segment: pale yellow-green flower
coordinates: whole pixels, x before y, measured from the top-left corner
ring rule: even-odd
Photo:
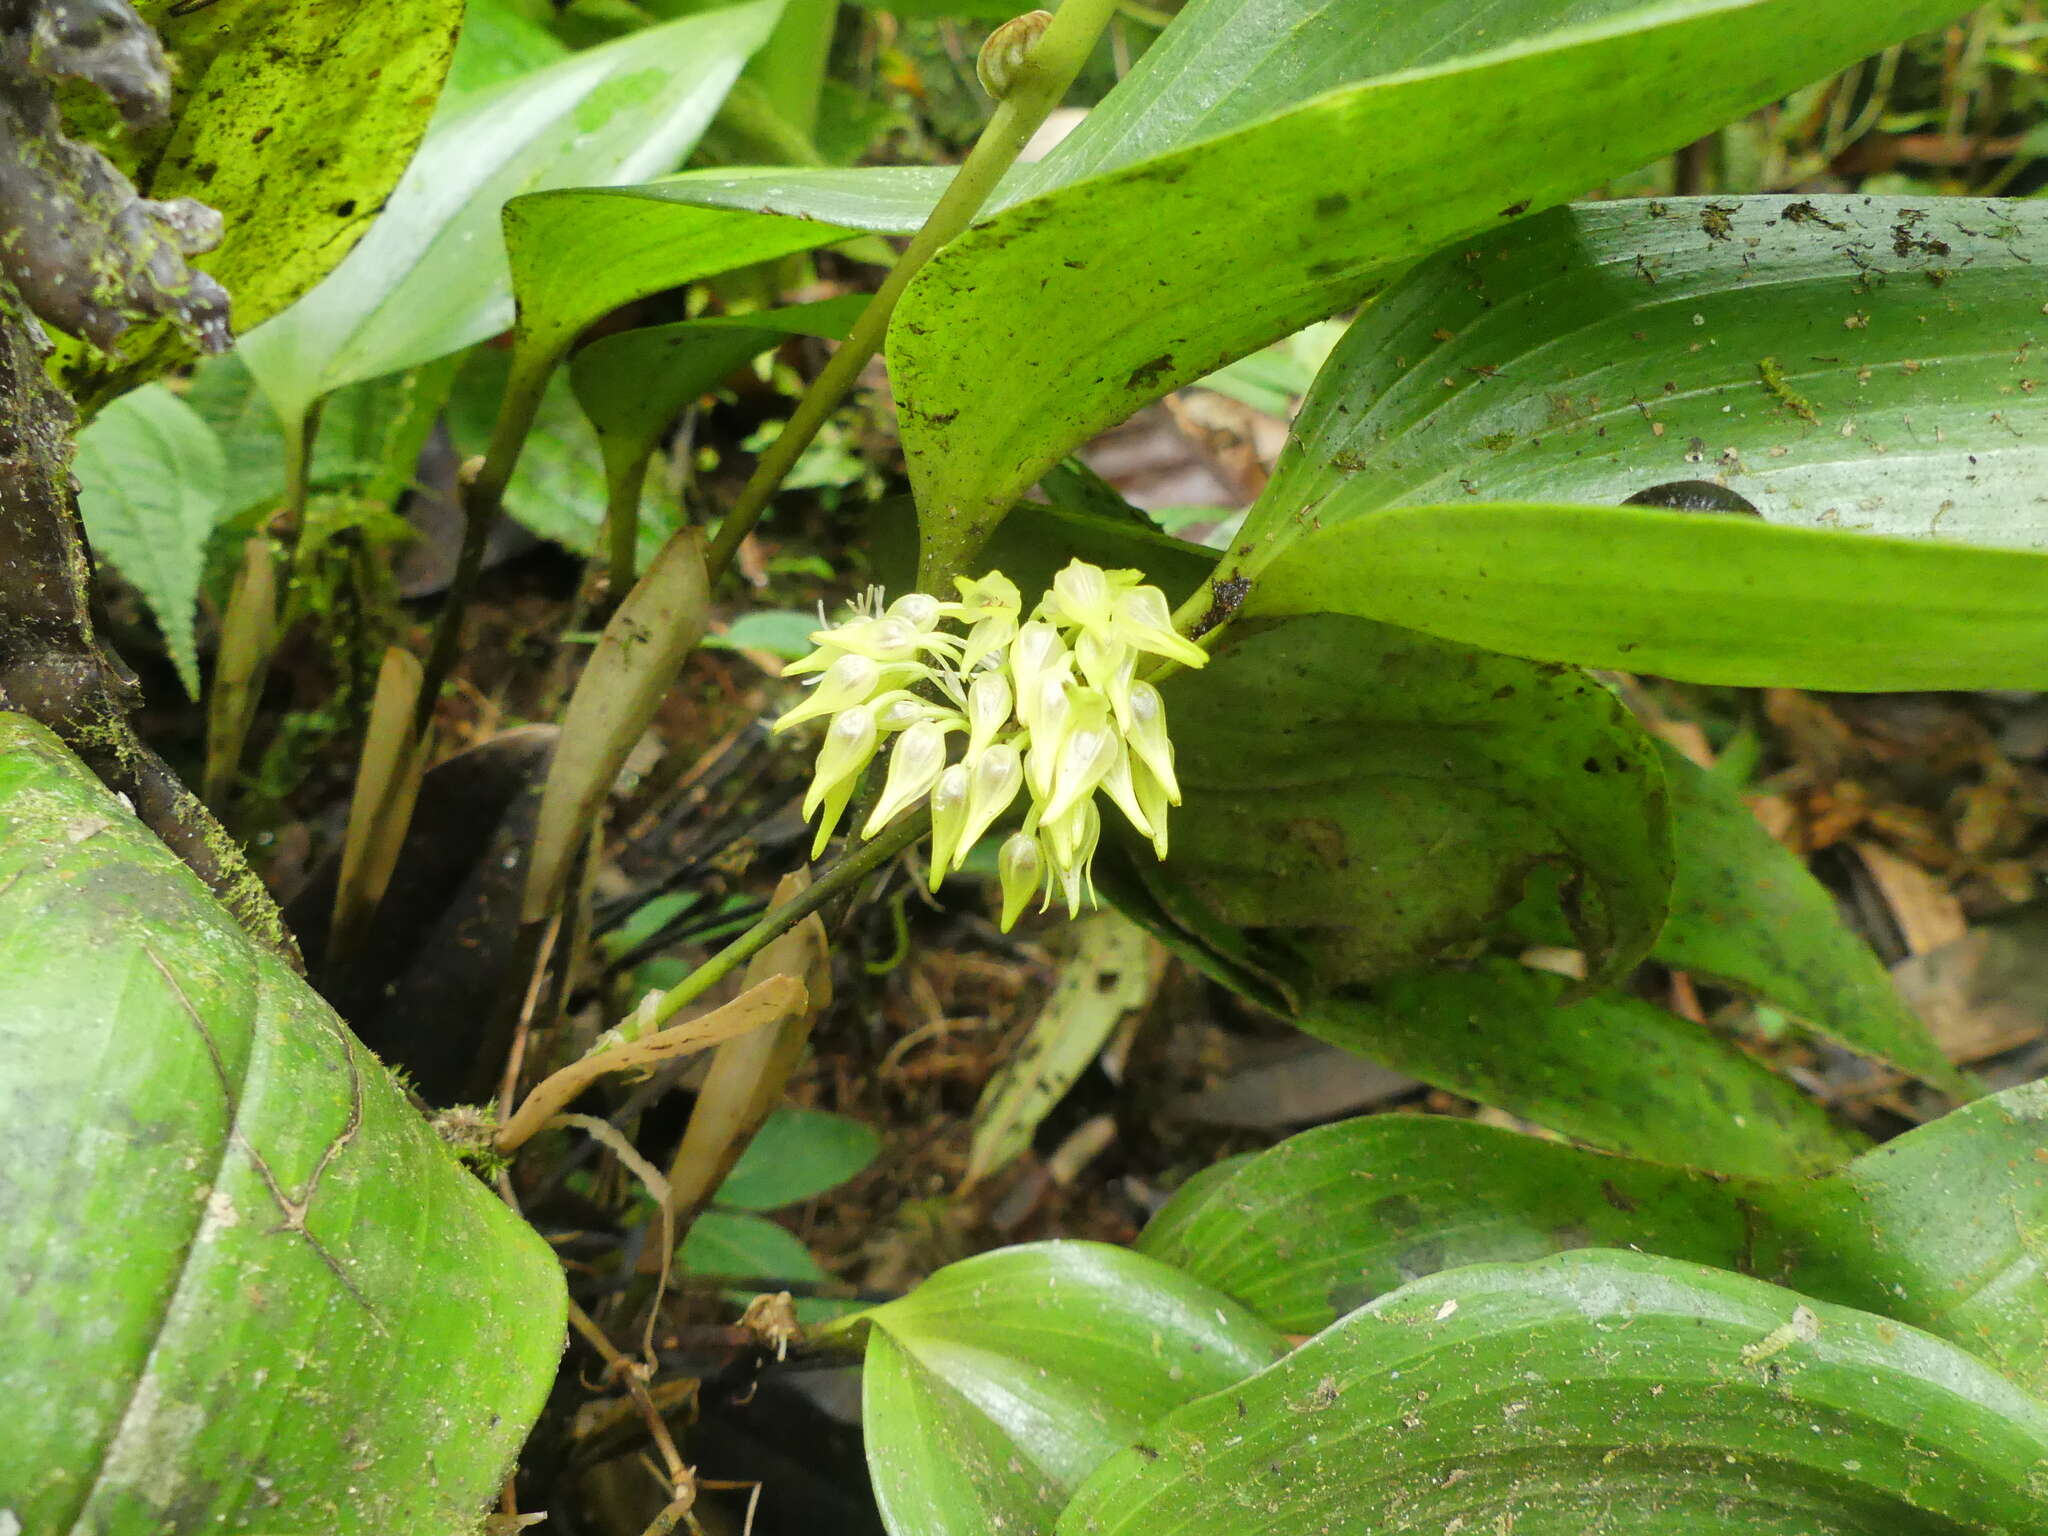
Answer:
[[[1162,697],[1136,673],[1147,655],[1199,668],[1207,654],[1173,630],[1165,596],[1135,571],[1108,570],[1075,559],[1027,615],[1017,586],[999,572],[957,580],[959,598],[949,603],[915,592],[886,605],[871,591],[848,620],[812,634],[817,650],[786,670],[796,676],[818,675],[809,696],[774,722],[778,731],[818,718],[828,722],[803,814],[819,816],[814,858],[838,825],[863,774],[887,742],[888,772],[859,836],[870,839],[922,802],[932,815],[931,880],[934,889],[1023,795],[1023,824],[1002,843],[997,862],[1006,930],[1036,894],[1044,908],[1057,896],[1073,914],[1095,900],[1091,865],[1103,831],[1097,793],[1104,794],[1162,859],[1167,855],[1167,813],[1181,798]]]

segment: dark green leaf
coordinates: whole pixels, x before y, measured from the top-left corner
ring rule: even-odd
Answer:
[[[1271,614],[1349,611],[1474,645],[1537,659],[1658,674],[1697,682],[1841,690],[2034,688],[2048,684],[2048,554],[1921,542],[1769,524],[1746,516],[1626,508],[1478,503],[1394,508],[1299,538],[1255,580],[1244,611]]]
[[[1704,1029],[1632,996],[1603,992],[1567,1005],[1561,978],[1495,959],[1468,971],[1442,971],[1402,978],[1321,999],[1295,1017],[1301,1028],[1389,1066],[1603,1148],[1714,1171],[1762,1176],[1787,1171],[1818,1173],[1838,1168],[1866,1143],[1836,1127],[1823,1108],[1750,1056]]]
[[[450,1156],[380,1065],[272,951],[254,945],[190,872],[38,725],[0,714],[0,1285],[0,1382],[11,1408],[0,1450],[0,1506],[22,1532],[319,1531],[344,1536],[439,1536],[468,1528],[499,1488],[553,1381],[563,1333],[563,1278],[546,1246]]]
[[[779,0],[756,0],[640,32],[449,104],[368,236],[321,286],[243,341],[244,356],[283,418],[296,420],[317,399],[344,384],[389,373],[456,351],[506,328],[513,319],[512,289],[498,230],[501,207],[512,196],[550,186],[635,180],[671,168],[693,144],[748,54],[764,39],[779,10]]]
[[[1459,953],[1521,899],[1529,876],[1547,866],[1566,875],[1569,920],[1597,978],[1626,973],[1645,953],[1663,923],[1672,862],[1661,768],[1649,739],[1610,692],[1582,674],[1440,644],[1411,632],[1323,614],[1283,624],[1239,623],[1202,671],[1177,673],[1164,687],[1186,803],[1172,816],[1172,855],[1156,881],[1181,887],[1222,926],[1244,930],[1275,973],[1301,972],[1304,993],[1389,975]]]
[[[112,561],[145,598],[163,631],[170,654],[188,695],[197,699],[201,690],[193,625],[209,536],[226,512],[227,469],[221,442],[193,408],[162,385],[151,383],[112,402],[79,435],[73,470],[78,479],[80,510],[92,548]]]
[[[1774,1201],[1788,1248],[1781,1266],[1799,1288],[1923,1327],[1992,1362],[2041,1400],[2048,1398],[2048,1235],[2048,1087],[2037,1082],[1978,1101],[1862,1156],[1835,1178],[1784,1186]]]
[[[1512,42],[1355,83],[1225,132],[1016,203],[965,232],[912,281],[892,323],[889,354],[918,501],[926,518],[926,587],[960,567],[1011,500],[1076,443],[1168,390],[1378,290],[1412,260],[1643,163],[1794,87],[1952,15],[1950,0],[1873,7],[1858,0],[1680,0]],[[1046,324],[1047,304],[1057,304],[1063,323]]]
[[[1741,493],[1769,522],[2023,548],[2048,547],[2048,517],[2035,492],[2047,466],[2048,389],[2036,395],[2028,340],[2040,323],[2039,262],[2048,252],[2048,207],[2025,201],[1775,196],[1597,203],[1557,210],[1446,251],[1417,267],[1357,320],[1325,367],[1297,422],[1296,439],[1244,530],[1252,574],[1304,530],[1295,514],[1308,507],[1324,529],[1387,505],[1486,500],[1615,504],[1656,483],[1715,478]]]
[[[2048,1181],[2034,1172],[2048,1128],[2048,1088],[2036,1083],[1974,1104],[1877,1148],[1826,1178],[1732,1178],[1561,1146],[1463,1120],[1378,1115],[1308,1131],[1227,1170],[1190,1181],[1144,1231],[1139,1249],[1239,1299],[1277,1328],[1308,1331],[1409,1280],[1467,1264],[1526,1259],[1584,1246],[1628,1247],[1768,1278],[1806,1293],[1912,1323],[1988,1361],[2039,1397],[2048,1386],[2048,1290],[2038,1283],[2048,1224]]]
[[[697,1216],[677,1255],[683,1271],[698,1274],[765,1280],[820,1281],[828,1278],[802,1241],[781,1225],[756,1215],[712,1209]]]
[[[1241,1163],[1230,1173],[1185,1187],[1144,1229],[1138,1249],[1236,1298],[1274,1326],[1299,1334],[1318,1330],[1373,1298],[1421,1277],[1474,1264],[1529,1260],[1580,1247],[1632,1248],[1718,1267],[1744,1269],[1758,1234],[1742,1208],[1749,1182],[1628,1158],[1609,1156],[1460,1119],[1412,1115],[1375,1115],[1311,1129]]]
[[[1588,1251],[1532,1264],[1469,1267],[1421,1281],[1356,1312],[1256,1378],[1172,1412],[1093,1476],[1062,1515],[1057,1529],[1072,1536],[1240,1536],[1243,1531],[1513,1531],[1518,1536],[1690,1536],[1733,1531],[1830,1536],[2011,1536],[2038,1528],[2048,1462],[2048,1410],[1971,1357],[1912,1328],[1737,1276],[1645,1255]]]
[[[1284,1352],[1284,1340],[1227,1297],[1141,1255],[1092,1243],[1056,1242],[1009,1248],[946,1267],[907,1297],[849,1319],[846,1326],[871,1330],[866,1372],[864,1427],[875,1491],[893,1536],[954,1536],[968,1530],[1046,1530],[1063,1501],[1097,1465],[1163,1413],[1262,1369]]]
[[[1006,177],[991,208],[1252,120],[1342,81],[1409,67],[1447,52],[1476,20],[1494,45],[1551,25],[1608,14],[1635,0],[1580,0],[1561,14],[1552,0],[1489,0],[1480,14],[1462,0],[1433,0],[1405,6],[1377,0],[1334,17],[1326,0],[1266,7],[1235,0],[1193,0],[1130,77],[1043,161]],[[597,315],[628,300],[736,266],[867,232],[909,234],[923,223],[952,173],[930,167],[698,173],[637,190],[653,207],[569,192],[517,204],[507,222],[527,344],[536,355],[560,345]],[[982,15],[984,10],[919,2],[908,14]],[[1015,13],[1007,3],[984,14],[999,21]]]
[[[848,1117],[822,1111],[784,1108],[769,1117],[714,1195],[719,1204],[749,1210],[768,1210],[809,1199],[849,1180],[873,1162],[881,1144],[873,1128]]]
[[[863,296],[853,296],[770,310],[733,318],[712,317],[620,332],[581,348],[572,359],[568,375],[577,399],[597,431],[608,468],[642,464],[683,408],[746,362],[792,335],[843,337],[865,304]]]
[[[1967,1098],[1969,1089],[1923,1023],[1906,1007],[1889,975],[1867,944],[1842,923],[1833,897],[1756,819],[1733,789],[1660,742],[1671,806],[1677,866],[1669,916],[1651,954],[1664,963],[1745,987],[1843,1044]]]

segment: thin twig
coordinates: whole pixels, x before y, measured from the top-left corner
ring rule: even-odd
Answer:
[[[571,1297],[567,1303],[567,1316],[572,1327],[605,1361],[609,1374],[619,1380],[641,1411],[648,1425],[650,1436],[663,1458],[671,1488],[678,1491],[695,1486],[690,1469],[683,1462],[658,1407],[649,1395],[639,1367],[614,1346],[604,1332]]]

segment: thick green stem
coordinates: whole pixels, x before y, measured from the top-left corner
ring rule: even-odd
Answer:
[[[314,400],[294,429],[288,428],[285,434],[285,501],[279,515],[288,552],[286,577],[282,591],[282,601],[289,603],[292,594],[301,590],[304,553],[306,547],[305,525],[310,498],[311,468],[325,400]]]
[[[653,1005],[650,1018],[639,1027],[658,1028],[682,1008],[699,997],[720,980],[736,971],[772,940],[843,892],[848,892],[930,830],[929,812],[920,810],[886,827],[877,837],[844,856],[801,893],[767,912],[749,929],[672,988]]]
[[[723,573],[798,458],[881,347],[895,306],[911,279],[929,259],[967,227],[1049,113],[1058,105],[1114,10],[1117,0],[1065,0],[936,207],[893,267],[847,337],[801,399],[782,433],[767,449],[710,547],[707,563],[713,581]]]
[[[607,464],[607,504],[605,531],[610,599],[615,603],[631,590],[634,582],[639,526],[639,510],[649,463],[649,458],[641,457],[628,464]]]
[[[498,415],[484,458],[473,477],[467,478],[462,490],[463,542],[426,661],[413,722],[414,735],[425,732],[458,650],[463,620],[481,574],[485,550],[503,504],[503,497],[537,413],[548,378],[559,358],[559,353],[549,353],[516,367],[507,380]]]

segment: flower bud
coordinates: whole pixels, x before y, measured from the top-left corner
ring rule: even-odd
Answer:
[[[1108,628],[1111,634],[1138,649],[1170,658],[1192,668],[1206,666],[1208,654],[1174,630],[1170,612],[1163,593],[1155,586],[1139,586],[1117,596]]]
[[[829,714],[867,702],[877,691],[882,681],[882,668],[873,660],[860,654],[845,654],[830,665],[805,699],[774,722],[773,731],[780,732],[806,720]]]
[[[998,854],[998,874],[1003,897],[1003,906],[1000,926],[1004,932],[1009,931],[1033,895],[1037,893],[1043,878],[1044,864],[1036,839],[1020,831],[1005,841]]]
[[[932,831],[929,878],[930,890],[937,891],[950,865],[957,865],[962,854],[961,835],[966,819],[970,775],[966,764],[949,765],[940,775],[931,792]]]
[[[1174,772],[1174,749],[1167,732],[1163,701],[1157,689],[1147,682],[1137,682],[1132,686],[1130,699],[1131,719],[1125,734],[1130,749],[1145,764],[1171,804],[1181,804],[1181,795]]]
[[[810,855],[815,860],[822,852],[846,806],[861,775],[877,749],[879,734],[872,709],[857,705],[835,716],[815,762],[812,782],[803,801],[802,813],[807,819],[822,807],[823,811]]]
[[[1155,856],[1163,862],[1168,856],[1168,825],[1169,803],[1166,791],[1142,760],[1127,758],[1133,796],[1149,827]]]
[[[1106,625],[1110,621],[1112,592],[1108,576],[1101,568],[1075,558],[1055,576],[1051,589],[1052,603],[1063,623],[1088,628]]]
[[[887,616],[907,622],[919,633],[930,632],[941,618],[942,606],[938,599],[927,594],[912,592],[899,598],[888,607]]]
[[[996,741],[997,735],[1011,722],[1012,690],[1006,677],[1001,672],[986,672],[974,680],[968,689],[967,715],[970,731],[967,753],[970,759],[977,757]]]
[[[946,728],[935,722],[923,721],[901,732],[892,751],[882,794],[860,835],[869,840],[898,815],[932,790],[945,766]]]
[[[1051,12],[1036,10],[1006,21],[992,33],[982,47],[976,63],[977,78],[992,99],[1000,101],[1008,96],[1028,69],[1033,51],[1052,19]]]
[[[1118,756],[1119,740],[1112,727],[1110,706],[1102,695],[1091,689],[1077,691],[1072,698],[1069,721],[1058,746],[1050,795],[1044,797],[1043,819],[1049,823],[1065,817],[1073,808],[1091,796]]]
[[[1095,905],[1095,897],[1092,882],[1092,860],[1098,845],[1101,826],[1100,815],[1092,798],[1082,801],[1057,822],[1048,821],[1041,830],[1041,838],[1049,855],[1052,869],[1059,879],[1070,917],[1077,916],[1083,904]]]
[[[954,864],[957,868],[973,845],[1014,801],[1025,779],[1020,753],[1012,745],[998,744],[971,758],[964,823],[961,829]]]
[[[1159,832],[1139,796],[1134,779],[1132,758],[1120,740],[1116,745],[1114,759],[1102,780],[1101,787],[1137,831],[1148,838],[1157,838]],[[1149,774],[1140,762],[1138,769]]]
[[[1085,630],[1077,638],[1075,654],[1081,672],[1091,686],[1100,691],[1109,699],[1120,730],[1129,728],[1129,698],[1134,679],[1137,653],[1131,646],[1095,630]]]
[[[1065,647],[1053,625],[1034,619],[1020,628],[1009,648],[1009,669],[1014,689],[1018,718],[1028,728],[1037,729],[1036,713],[1041,696],[1040,681],[1050,670],[1064,673],[1067,655]]]

